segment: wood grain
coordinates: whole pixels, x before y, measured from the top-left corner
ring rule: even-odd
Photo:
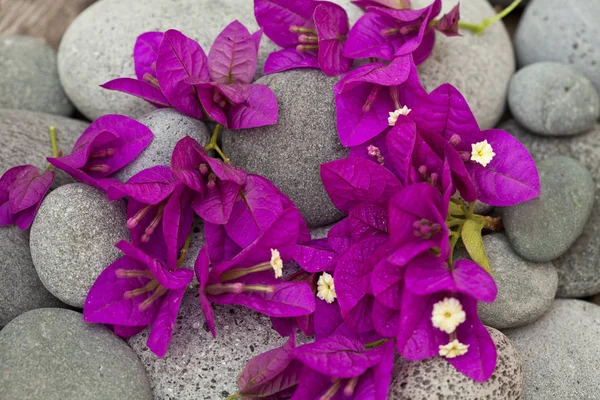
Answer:
[[[88,6],[95,2],[95,0],[0,0],[0,35],[11,34],[18,34],[31,36],[40,38],[54,48],[58,48],[62,36],[65,31],[73,19]]]

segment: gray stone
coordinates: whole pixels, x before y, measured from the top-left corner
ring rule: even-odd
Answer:
[[[103,326],[86,324],[79,312],[61,309],[38,309],[23,314],[12,321],[0,332],[0,384],[3,400],[32,400],[36,399],[55,400],[152,400],[152,395],[147,377],[140,362],[132,350],[121,340]]]
[[[61,187],[51,192],[44,200],[31,227],[30,244],[32,260],[43,284],[50,292],[64,302],[75,307],[83,307],[88,292],[101,271],[122,255],[114,246],[119,240],[129,240],[129,233],[126,227],[126,214],[124,201],[108,201],[104,192],[82,183],[73,183]]]
[[[515,37],[515,47],[519,65],[526,65],[542,61],[552,61],[571,64],[583,74],[593,81],[597,89],[600,90],[600,26],[596,23],[600,18],[600,2],[587,0],[569,0],[568,5],[562,0],[531,0],[524,12]]]
[[[575,159],[568,157],[555,157],[541,161],[537,165],[540,178],[541,190],[540,197],[502,209],[504,226],[512,246],[518,254],[527,260],[541,262],[554,260],[564,254],[581,234],[593,208],[595,187],[591,173]]]
[[[519,123],[528,129],[538,134],[554,136],[579,134],[593,128],[596,120],[600,114],[600,98],[593,83],[570,65],[551,62],[542,62],[529,65],[517,72],[512,79],[509,87],[508,102],[512,114]]]
[[[163,165],[170,166],[172,152],[178,141],[186,136],[190,136],[203,145],[206,145],[210,139],[210,134],[205,124],[201,121],[187,116],[178,112],[173,109],[158,109],[140,118],[139,121],[151,129],[154,134],[154,138],[150,144],[134,161],[113,176],[124,182],[137,173],[144,169],[159,165]]]
[[[292,70],[260,78],[257,82],[268,85],[277,96],[279,108],[279,118],[277,124],[269,126],[239,131],[223,131],[223,150],[234,164],[254,173],[267,177],[285,194],[294,202],[310,226],[323,226],[335,221],[341,217],[341,213],[332,204],[323,186],[320,176],[320,164],[344,157],[349,153],[339,142],[336,127],[333,88],[338,78],[327,76],[316,70]]]
[[[183,298],[172,341],[164,358],[157,358],[146,346],[148,329],[127,341],[140,358],[149,376],[155,399],[168,400],[209,400],[224,399],[229,395],[237,392],[237,377],[249,359],[268,350],[279,346],[285,342],[272,328],[268,317],[245,308],[224,306],[214,306],[217,339],[213,339],[205,323],[199,304],[199,296],[196,289],[188,291]]]
[[[448,362],[441,357],[437,357],[421,361],[409,361],[399,358],[395,366],[394,378],[390,386],[389,400],[434,400],[480,400],[484,399],[521,400],[523,396],[523,365],[518,353],[506,336],[493,328],[488,329],[497,347],[498,355],[496,369],[490,378],[485,382],[477,382],[456,371]]]
[[[600,207],[594,207],[581,235],[564,255],[552,262],[558,270],[559,282],[557,297],[583,297],[600,293]],[[533,135],[514,121],[502,124],[501,128],[508,131],[525,145],[537,161],[559,155],[568,156],[577,160],[590,170],[596,185],[596,193],[595,204],[600,204],[600,125],[596,125],[595,129],[589,133],[567,138],[553,138]]]
[[[20,110],[0,110],[0,127],[3,143],[0,147],[0,174],[16,165],[31,164],[43,170],[49,165],[45,158],[52,156],[49,129],[50,125],[56,127],[58,149],[66,154],[70,152],[76,140],[87,127],[87,123],[77,120],[59,116],[36,112]],[[57,171],[55,182],[59,184],[63,184],[74,181],[71,177],[61,171]]]
[[[600,385],[600,377],[598,370],[600,355],[600,307],[591,303],[575,300],[556,300],[549,312],[533,324],[505,332],[522,357],[525,375],[525,398],[529,400],[570,399],[597,399]]]
[[[56,51],[40,40],[32,37],[22,36],[5,36],[0,39],[0,69],[2,73],[0,77],[0,108],[36,111],[59,115],[68,116],[72,114],[74,110],[60,84],[57,67],[57,58]]]
[[[482,129],[492,128],[504,113],[508,83],[515,70],[515,60],[511,41],[503,22],[498,22],[489,27],[483,34],[479,35],[464,29],[460,30],[462,37],[447,37],[436,31],[436,43],[431,56],[418,68],[422,84],[428,92],[445,83],[449,83],[458,88],[465,97]],[[460,5],[461,20],[477,24],[485,19],[494,16],[495,12],[487,0],[461,0]],[[458,3],[458,0],[443,0],[443,12],[447,12]],[[419,0],[412,3],[415,8],[433,2],[430,0]]]
[[[29,248],[29,231],[20,231],[17,227],[12,226],[8,227],[0,227],[0,328],[19,315],[30,310],[47,307],[64,307],[60,301],[48,292],[41,282],[33,265]]]
[[[557,290],[558,278],[556,270],[552,263],[532,263],[524,260],[514,253],[505,235],[500,233],[484,236],[483,241],[490,263],[498,290],[498,295],[493,303],[478,303],[478,312],[483,324],[499,329],[512,328],[530,324],[546,312],[551,306]]]
[[[70,99],[84,115],[93,120],[104,114],[117,113],[124,114],[137,118],[152,110],[152,106],[132,96],[103,89],[97,86],[115,78],[135,76],[132,56],[135,39],[143,32],[176,29],[199,42],[207,53],[212,43],[221,30],[236,18],[253,32],[258,29],[253,10],[253,0],[104,0],[91,5],[72,23],[63,37],[59,50],[58,59],[60,79]],[[278,48],[265,36],[261,44],[259,55],[258,76],[262,75],[264,61],[269,53]],[[338,2],[345,6],[350,12],[352,20],[356,20],[361,12],[347,0],[342,0]]]

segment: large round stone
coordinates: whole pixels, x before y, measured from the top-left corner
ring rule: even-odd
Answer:
[[[566,253],[553,262],[559,274],[559,283],[557,297],[583,297],[600,293],[600,207],[593,207],[591,215],[584,227],[583,232]],[[597,124],[594,130],[588,133],[566,138],[553,138],[535,135],[529,132],[514,121],[510,121],[500,127],[508,131],[525,145],[537,161],[559,155],[571,157],[577,160],[591,171],[595,184],[595,204],[600,204],[600,125]]]
[[[541,161],[537,165],[540,178],[541,190],[540,197],[518,204],[503,209],[503,221],[507,234],[512,246],[518,254],[527,260],[538,262],[542,262],[554,260],[564,254],[582,233],[594,205],[595,187],[591,173],[575,159],[568,157],[553,157]]]
[[[223,131],[223,150],[235,165],[245,168],[248,172],[262,175],[268,178],[294,202],[310,226],[322,226],[333,222],[342,216],[331,202],[323,186],[320,176],[320,164],[344,157],[349,153],[339,142],[336,127],[333,87],[338,79],[334,77],[329,77],[316,70],[292,70],[263,77],[256,82],[268,85],[277,96],[279,108],[279,118],[277,124],[269,126],[239,131]]]
[[[131,163],[116,173],[114,176],[122,181],[125,181],[142,170],[155,166],[160,165],[170,166],[173,149],[179,140],[187,136],[194,138],[202,145],[206,145],[210,139],[210,134],[206,126],[202,121],[192,118],[180,113],[173,109],[158,109],[140,118],[138,121],[147,126],[154,134],[154,138],[148,147]]]
[[[148,380],[143,368],[135,354],[125,343],[103,326],[86,324],[79,312],[61,309],[38,309],[23,314],[12,321],[0,332],[0,375],[1,399],[6,400],[40,399],[49,400],[152,400],[152,395]]]
[[[43,170],[49,165],[45,158],[52,156],[52,152],[49,131],[49,126],[56,126],[56,131],[58,148],[66,154],[69,154],[76,140],[88,126],[86,122],[64,117],[37,112],[18,110],[2,110],[0,112],[0,128],[3,143],[0,147],[0,174],[16,165],[31,164]],[[74,181],[71,177],[61,171],[57,171],[55,183],[62,184]]]
[[[154,109],[152,106],[132,96],[103,89],[97,86],[115,78],[135,76],[132,55],[136,37],[147,31],[165,31],[169,29],[176,29],[198,41],[207,54],[213,41],[223,28],[236,19],[245,25],[252,32],[259,30],[254,15],[253,0],[103,0],[88,7],[71,25],[63,37],[59,50],[58,59],[60,79],[70,99],[84,115],[93,120],[104,114],[117,113],[124,114],[137,118]],[[259,54],[258,76],[262,75],[264,61],[269,53],[278,49],[267,37],[263,37]],[[349,10],[352,20],[356,20],[361,11],[347,0],[337,1]]]
[[[157,358],[147,347],[148,329],[127,341],[140,358],[149,376],[155,399],[168,400],[207,400],[224,399],[237,391],[237,377],[249,359],[268,350],[282,345],[285,341],[272,328],[268,317],[242,307],[214,306],[217,339],[213,338],[206,325],[199,303],[198,290],[189,291],[183,298],[172,341],[164,358]]]
[[[56,51],[38,39],[25,36],[6,36],[0,39],[0,69],[2,73],[0,77],[0,108],[29,110],[67,116],[71,115],[74,110],[60,84],[57,67],[57,58]]]
[[[47,307],[63,307],[64,305],[43,286],[33,265],[29,248],[29,232],[20,230],[15,226],[0,227],[0,328],[19,315],[30,310]]]
[[[570,135],[584,132],[593,128],[596,120],[600,114],[600,98],[593,83],[570,65],[551,62],[542,62],[529,65],[517,72],[512,79],[510,84],[508,98],[510,109],[513,115],[524,127],[538,134],[556,136]]]
[[[458,88],[465,97],[482,129],[492,128],[498,122],[504,112],[508,83],[515,70],[515,60],[511,41],[503,22],[497,22],[484,31],[480,36],[465,29],[460,29],[461,37],[447,37],[436,31],[436,43],[431,56],[418,68],[422,84],[428,92],[445,83],[449,83]],[[478,24],[487,18],[494,16],[495,12],[487,0],[461,0],[460,5],[461,21]],[[443,13],[447,12],[458,3],[458,0],[443,0]],[[432,0],[420,0],[411,2],[415,8],[432,3]]]
[[[409,361],[399,358],[394,368],[394,378],[390,386],[389,400],[441,399],[448,400],[473,400],[488,399],[519,400],[523,399],[523,365],[518,353],[505,335],[493,328],[488,328],[497,348],[498,359],[495,371],[486,382],[477,382],[456,371],[453,366],[441,357],[436,357],[420,361]]]
[[[549,309],[554,299],[558,283],[558,278],[556,270],[552,263],[534,263],[524,260],[513,251],[505,235],[500,233],[484,236],[483,243],[493,272],[493,276],[498,288],[498,295],[493,303],[478,303],[478,313],[483,323],[498,329],[517,327],[532,323]]]
[[[515,46],[518,60],[520,65],[526,65],[542,61],[552,61],[571,64],[578,70],[594,82],[596,88],[600,91],[600,26],[596,23],[600,18],[600,2],[587,0],[571,0],[567,2],[560,0],[531,0],[522,17],[515,38]]]
[[[566,399],[597,399],[600,385],[600,375],[598,371],[600,356],[600,307],[594,304],[577,300],[556,300],[549,312],[533,324],[505,332],[522,357],[525,374],[525,398],[531,400]]]
[[[129,233],[126,227],[127,220],[124,201],[108,201],[104,192],[82,183],[73,183],[61,187],[51,192],[44,200],[31,227],[30,245],[32,260],[43,284],[48,290],[62,301],[75,307],[83,307],[88,292],[99,274],[109,265],[122,255],[114,246],[119,240],[129,240]]]

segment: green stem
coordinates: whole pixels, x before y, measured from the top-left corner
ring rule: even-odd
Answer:
[[[379,346],[386,342],[389,339],[380,339],[380,340],[373,342],[365,344],[364,347],[367,349],[371,349]]]
[[[502,19],[512,12],[516,7],[518,7],[522,0],[514,0],[509,6],[505,8],[499,13],[493,17],[483,20],[481,24],[475,24],[459,21],[459,27],[464,28],[470,30],[479,35],[486,30],[489,26],[498,21]]]
[[[225,163],[230,163],[230,159],[225,155],[221,149],[218,144],[218,139],[221,131],[223,127],[223,125],[219,124],[217,124],[213,132],[213,134],[210,141],[205,147],[206,151],[214,150],[218,153]]]
[[[56,135],[56,130],[55,126],[51,126],[49,127],[51,142],[52,150],[52,154],[53,158],[56,158],[58,154],[57,140]]]
[[[179,257],[177,261],[177,268],[181,267],[188,253],[190,245],[192,233],[190,231],[190,233],[187,237],[183,247],[180,251]]]

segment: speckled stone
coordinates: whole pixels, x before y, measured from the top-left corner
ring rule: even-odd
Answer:
[[[109,202],[104,192],[82,183],[73,183],[61,187],[51,192],[44,200],[31,227],[30,244],[32,260],[43,284],[50,292],[64,302],[75,307],[82,308],[89,290],[102,270],[123,255],[114,246],[119,240],[129,240],[129,233],[126,227],[126,214],[124,200]]]
[[[600,18],[600,2],[587,0],[569,0],[567,4],[564,0],[531,0],[523,14],[515,38],[515,47],[519,65],[526,65],[542,61],[551,61],[571,64],[579,71],[593,81],[597,89],[600,90],[600,26],[596,23]]]
[[[91,5],[75,19],[62,38],[58,55],[58,63],[60,78],[66,92],[71,100],[84,115],[93,120],[104,114],[118,113],[137,118],[151,111],[153,107],[141,100],[128,95],[103,89],[98,86],[112,79],[120,77],[134,77],[132,53],[136,37],[147,31],[164,31],[168,29],[176,29],[198,41],[207,54],[213,41],[223,28],[236,19],[245,25],[252,33],[258,29],[253,10],[253,0],[104,0]],[[269,53],[278,48],[265,36],[262,41],[259,55],[258,76],[262,75],[264,61]],[[350,0],[336,1],[350,11],[352,21],[356,20],[361,13],[358,7],[350,4]]]
[[[281,345],[284,341],[272,328],[268,317],[242,307],[214,306],[217,339],[213,339],[206,325],[199,304],[199,296],[196,290],[191,290],[184,296],[175,328],[173,338],[166,355],[163,359],[157,358],[146,346],[148,329],[127,341],[140,358],[149,376],[155,399],[168,400],[211,400],[224,399],[229,395],[237,392],[237,378],[247,361],[254,356]]]
[[[595,186],[591,173],[575,159],[568,157],[561,156],[549,158],[537,163],[541,187],[541,193],[539,197],[526,202],[507,207],[502,210],[504,224],[509,241],[516,252],[526,260],[537,262],[552,261],[564,254],[581,234],[590,215],[594,204],[595,192]]]
[[[0,69],[2,73],[0,77],[0,108],[36,111],[65,116],[71,115],[74,110],[60,84],[57,67],[57,58],[56,51],[38,39],[26,36],[5,36],[0,39]]]
[[[263,77],[256,83],[267,84],[277,96],[279,107],[279,119],[276,125],[237,131],[224,131],[222,137],[224,151],[234,164],[254,173],[267,177],[294,202],[311,227],[327,225],[339,219],[342,215],[331,202],[323,186],[320,176],[320,164],[347,156],[348,152],[339,142],[336,127],[333,88],[338,78],[326,76],[317,70],[292,70]]]
[[[551,306],[557,290],[558,278],[556,270],[552,263],[533,263],[525,261],[513,251],[505,235],[499,233],[485,236],[483,242],[494,275],[494,279],[498,288],[498,295],[493,303],[478,303],[478,313],[483,323],[498,329],[512,328],[530,324],[546,312]]]
[[[30,310],[47,307],[63,307],[66,306],[46,290],[39,278],[33,264],[29,248],[29,232],[20,230],[14,226],[0,227],[0,328],[19,315]]]
[[[88,126],[86,122],[59,116],[36,112],[20,110],[8,110],[0,109],[0,133],[3,143],[0,147],[0,174],[16,165],[31,164],[43,170],[48,164],[45,158],[52,156],[49,132],[49,126],[56,126],[58,148],[69,154],[76,140]],[[63,184],[74,181],[71,177],[61,171],[57,171],[55,184]]]
[[[147,126],[154,134],[154,138],[148,147],[131,163],[116,173],[114,177],[125,181],[137,173],[145,169],[158,165],[163,165],[170,166],[172,152],[178,141],[186,136],[190,136],[203,145],[206,145],[210,139],[210,133],[205,124],[201,121],[187,116],[178,112],[173,109],[158,109],[140,118],[138,121]]]
[[[6,400],[32,400],[36,399],[57,400],[151,400],[152,396],[148,379],[140,362],[132,350],[121,340],[103,326],[84,323],[81,314],[75,311],[60,309],[38,309],[23,314],[12,321],[0,332],[0,375],[1,399]]]
[[[570,399],[597,399],[600,385],[600,375],[598,369],[600,362],[600,307],[591,303],[575,300],[556,300],[549,312],[533,324],[505,332],[522,357],[525,374],[525,398],[529,400]]]
[[[428,92],[445,83],[449,83],[458,88],[465,97],[482,129],[492,128],[504,113],[508,83],[515,70],[515,61],[512,44],[503,22],[498,22],[489,27],[482,35],[476,35],[471,31],[460,29],[461,37],[447,37],[436,31],[436,43],[431,55],[419,68],[419,74],[424,87]],[[496,14],[491,5],[485,0],[461,0],[460,5],[461,20],[478,24],[483,20]],[[458,3],[458,0],[442,0],[443,12],[447,12]],[[432,0],[413,0],[412,4],[415,8],[432,3]]]
[[[570,65],[551,62],[542,62],[529,65],[518,71],[511,80],[508,95],[508,103],[512,114],[519,123],[533,132],[544,135],[557,136],[578,134],[592,129],[600,113],[600,98],[593,83]]]
[[[600,293],[600,207],[594,207],[581,235],[564,255],[553,261],[559,275],[558,297],[583,297]],[[550,157],[560,155],[572,157],[580,162],[590,170],[596,185],[596,193],[595,204],[600,205],[600,125],[597,124],[594,130],[588,133],[567,138],[555,138],[533,135],[514,121],[510,121],[500,127],[508,131],[525,145],[537,161]]]
[[[519,355],[514,347],[505,335],[493,328],[488,328],[497,348],[498,356],[496,369],[488,381],[482,383],[474,381],[458,372],[450,364],[440,357],[414,362],[398,359],[394,371],[394,378],[390,386],[389,400],[498,400],[521,400],[523,396],[523,366]]]

